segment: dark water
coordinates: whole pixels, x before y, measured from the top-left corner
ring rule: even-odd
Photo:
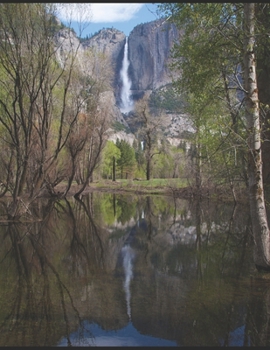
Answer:
[[[252,240],[248,208],[221,204],[199,203],[159,196],[141,197],[95,193],[78,200],[72,198],[56,202],[40,201],[32,204],[27,212],[20,218],[21,222],[5,222],[5,202],[1,205],[0,251],[0,346],[165,346],[269,346],[270,280],[267,275],[259,274],[254,269]]]

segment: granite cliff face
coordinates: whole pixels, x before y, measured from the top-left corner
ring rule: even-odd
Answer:
[[[180,33],[173,24],[169,24],[162,19],[139,25],[133,29],[128,38],[128,57],[130,64],[128,73],[132,83],[131,92],[133,99],[138,99],[148,90],[152,91],[171,82],[172,80],[168,65],[170,61],[170,54],[174,41],[178,41]],[[113,83],[113,87],[117,103],[120,104],[120,97],[122,86],[122,82],[120,76],[120,71],[122,67],[124,53],[124,49],[126,38],[124,33],[112,28],[110,29],[104,29],[83,43],[84,50],[93,48],[107,55],[111,58],[112,65],[115,73]]]
[[[174,41],[178,41],[180,33],[173,24],[169,24],[162,19],[139,25],[133,29],[128,38],[128,57],[130,64],[128,73],[132,84],[131,88],[133,98],[136,99],[142,96],[145,91],[153,91],[160,87],[164,86],[172,81],[168,65],[170,61],[170,54]],[[88,50],[94,50],[103,54],[108,57],[114,71],[113,88],[117,103],[119,103],[122,84],[120,77],[120,71],[122,67],[126,37],[124,33],[114,28],[101,29],[101,31],[89,39],[84,41],[80,47],[78,52],[84,52]],[[69,33],[67,33],[68,29],[62,29],[57,34],[55,38],[57,43],[62,45],[61,53],[68,52],[69,50],[78,46],[79,39]]]
[[[134,28],[130,34],[129,39],[129,51],[130,71],[129,71],[132,82],[132,92],[135,98],[140,95],[146,90],[154,90],[171,82],[172,80],[168,65],[170,61],[170,54],[174,41],[179,41],[179,32],[174,25],[167,23],[162,20],[155,21],[139,25]]]
[[[102,29],[100,32],[89,39],[82,44],[84,50],[91,48],[93,48],[106,55],[110,57],[113,65],[117,62],[119,55],[124,46],[125,42],[125,38],[126,38],[124,33],[116,29],[112,28],[111,29]]]
[[[173,24],[169,24],[163,20],[158,20],[147,23],[138,25],[133,29],[128,38],[128,57],[130,64],[128,74],[132,83],[131,90],[131,95],[134,100],[141,98],[146,91],[153,91],[160,87],[164,86],[171,82],[172,80],[168,65],[170,61],[170,55],[174,41],[178,41],[180,33]],[[115,67],[114,90],[117,102],[120,103],[120,96],[122,87],[122,83],[120,77],[120,72],[123,60],[125,42],[122,42],[122,47],[115,62]]]
[[[132,101],[139,99],[146,93],[149,95],[156,90],[166,86],[172,82],[171,74],[168,66],[170,62],[170,57],[172,48],[175,42],[180,42],[181,34],[174,25],[161,19],[152,22],[141,24],[135,27],[127,38],[124,33],[116,29],[112,28],[103,29],[92,37],[82,42],[79,49],[79,56],[87,51],[92,52],[100,53],[107,57],[107,63],[111,68],[113,72],[112,84],[107,93],[103,93],[101,100],[106,100],[106,106],[111,100],[111,112],[114,116],[115,121],[119,122],[128,128],[127,121],[120,111],[121,99],[121,92],[123,88],[123,83],[120,74],[123,64],[125,44],[127,39],[128,49],[128,57],[129,63],[128,74],[131,85],[130,93]],[[69,38],[65,29],[60,31],[56,37],[56,41],[62,43],[62,47],[61,56],[67,51],[78,45],[79,40],[76,36]],[[169,125],[164,126],[170,136],[178,138],[182,129],[187,130],[181,121],[179,116],[175,115],[172,117],[168,114]],[[90,62],[79,60],[83,71],[87,72],[92,67],[88,66]],[[174,133],[176,129],[178,136]],[[62,57],[59,56],[60,62]]]

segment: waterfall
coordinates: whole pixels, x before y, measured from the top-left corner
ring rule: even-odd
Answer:
[[[130,285],[131,280],[133,276],[133,266],[134,252],[132,248],[128,245],[126,245],[122,248],[123,260],[123,264],[125,275],[124,288],[126,296],[127,309],[127,313],[129,317],[130,320],[131,318],[131,309],[130,302],[131,298]]]
[[[126,40],[124,50],[124,54],[122,66],[120,73],[120,75],[122,82],[121,100],[122,102],[120,109],[122,113],[129,113],[133,108],[133,102],[131,99],[130,94],[131,82],[128,76],[129,61],[128,58],[128,37],[126,37]]]

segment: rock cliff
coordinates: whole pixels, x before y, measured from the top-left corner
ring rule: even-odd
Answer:
[[[131,32],[128,38],[128,53],[129,67],[128,74],[131,81],[131,98],[134,100],[141,98],[145,93],[150,94],[168,85],[172,82],[172,78],[169,67],[171,51],[174,43],[180,40],[181,34],[174,25],[167,22],[162,19],[138,25]],[[103,29],[87,40],[83,40],[79,50],[79,54],[89,51],[101,53],[109,59],[107,61],[113,71],[112,84],[108,91],[102,95],[100,101],[106,101],[106,106],[111,100],[110,114],[113,114],[115,121],[121,123],[128,129],[127,120],[120,111],[122,83],[120,72],[123,64],[124,50],[126,41],[126,37],[124,33],[114,28]],[[184,126],[181,118],[174,113],[173,115],[168,115],[169,124],[165,126],[167,135],[179,139],[182,129],[190,129],[190,125]],[[67,29],[62,29],[56,37],[56,42],[63,42],[62,47],[60,61],[65,52],[78,45],[79,40],[75,35],[70,39],[66,33]],[[88,71],[87,62],[83,61],[80,65],[84,71]]]
[[[179,41],[179,32],[173,24],[170,24],[161,19],[159,20],[139,25],[134,28],[130,34],[129,39],[129,51],[130,71],[129,71],[132,83],[132,92],[135,98],[146,90],[154,90],[171,82],[172,80],[168,65],[170,61],[170,54],[174,41]]]
[[[168,65],[170,61],[170,54],[174,41],[178,41],[180,33],[173,24],[170,24],[161,19],[154,21],[138,25],[132,30],[128,38],[128,57],[130,64],[128,73],[132,83],[131,89],[133,100],[142,96],[144,92],[148,90],[152,91],[157,89],[162,86],[169,84],[172,80]],[[86,50],[90,48],[94,48],[110,57],[115,73],[113,83],[113,87],[117,103],[120,104],[120,96],[122,85],[120,74],[123,60],[125,40],[126,38],[124,33],[112,28],[110,29],[103,29],[98,33],[83,43],[83,48]]]
[[[106,55],[110,57],[113,65],[117,62],[120,53],[124,46],[125,42],[125,38],[126,38],[124,33],[116,29],[112,28],[103,29],[82,44],[84,50],[91,48],[93,48]]]
[[[159,20],[139,25],[133,29],[128,38],[128,57],[130,64],[128,73],[132,83],[131,90],[132,99],[136,100],[142,97],[145,91],[152,91],[157,89],[170,83],[172,80],[168,65],[170,62],[170,55],[174,41],[178,41],[180,34],[174,25],[168,23],[163,20]],[[114,62],[115,72],[114,83],[113,85],[117,103],[120,104],[120,99],[122,84],[120,77],[120,71],[122,67],[124,52],[124,47],[125,41],[122,41],[118,48],[120,48],[114,56],[115,60]]]

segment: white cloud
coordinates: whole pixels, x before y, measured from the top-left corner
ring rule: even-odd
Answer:
[[[58,6],[58,15],[62,21],[69,21],[67,20],[75,21],[87,22],[98,23],[102,23],[123,22],[128,21],[133,18],[136,14],[144,5],[143,3],[95,3],[91,4],[85,3],[65,3]]]
[[[128,3],[106,4],[102,4],[94,3],[96,4],[91,4],[92,10],[93,15],[92,22],[96,23],[115,22],[122,22],[127,21],[133,18],[136,13],[141,9],[144,4]]]

